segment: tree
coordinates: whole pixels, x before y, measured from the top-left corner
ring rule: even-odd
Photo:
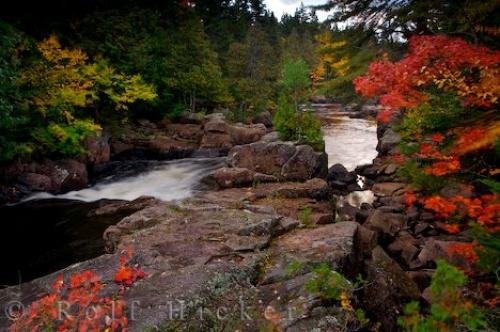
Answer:
[[[296,111],[300,110],[298,109],[299,102],[303,101],[306,96],[307,89],[311,83],[309,76],[309,68],[304,60],[300,59],[298,60],[286,60],[283,67],[282,78],[282,83],[286,91],[291,94]]]
[[[28,42],[26,37],[8,25],[0,22],[0,83],[0,123],[0,161],[9,160],[18,155],[25,155],[30,153],[32,149],[28,144],[19,144],[18,139],[25,134],[21,129],[28,120],[27,115],[19,110],[16,104],[22,99],[22,95],[16,83],[22,64],[21,53],[24,48],[28,47]]]
[[[318,6],[317,9],[331,10],[331,22],[345,24],[355,28],[362,27],[379,35],[381,39],[391,40],[394,34],[400,34],[407,38],[412,34],[446,33],[461,34],[476,41],[479,38],[488,39],[486,35],[477,29],[481,26],[497,27],[500,8],[498,1],[492,0],[487,1],[479,0],[431,0],[427,1],[413,0],[330,0],[324,5]]]
[[[162,79],[169,88],[175,93],[182,97],[184,103],[192,112],[196,111],[197,102],[199,99],[218,104],[226,104],[230,102],[230,97],[226,87],[222,78],[222,73],[218,63],[218,58],[217,54],[211,47],[210,40],[203,30],[203,26],[199,20],[192,20],[182,25],[177,33],[171,36],[170,43],[167,55],[163,62],[162,67],[167,76]]]
[[[279,73],[277,69],[279,62],[278,56],[268,40],[268,36],[262,28],[256,23],[250,30],[246,38],[243,42],[236,42],[231,45],[228,53],[227,68],[228,73],[227,78],[231,83],[230,88],[231,92],[238,104],[238,107],[241,112],[245,112],[252,108],[259,112],[271,106],[275,91],[276,83]]]
[[[77,48],[63,48],[57,37],[52,36],[36,44],[28,59],[22,59],[23,67],[11,73],[15,77],[10,82],[12,90],[19,91],[23,98],[11,98],[8,117],[11,120],[6,122],[4,137],[8,137],[12,141],[3,142],[1,157],[6,161],[36,152],[45,153],[53,153],[66,156],[75,156],[85,152],[83,146],[84,140],[99,131],[101,127],[94,121],[99,119],[95,111],[109,105],[113,111],[123,111],[131,104],[139,100],[153,100],[156,96],[153,87],[144,83],[139,75],[125,75],[118,72],[105,61],[90,62],[85,52]],[[17,44],[4,45],[10,48],[10,55],[15,54]],[[21,147],[13,150],[8,147],[14,144]],[[13,121],[22,117],[23,121]]]
[[[342,53],[342,49],[346,46],[347,42],[344,40],[335,41],[333,38],[332,32],[326,31],[315,36],[317,43],[316,51],[317,55],[317,64],[314,70],[314,79],[320,81],[328,81],[337,76],[345,76],[348,71],[348,60],[346,55]]]

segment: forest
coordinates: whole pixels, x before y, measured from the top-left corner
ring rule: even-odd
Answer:
[[[500,178],[500,3],[495,0],[328,0],[296,4],[296,11],[278,17],[265,0],[112,0],[38,1],[18,0],[0,9],[0,204],[0,215],[16,213],[15,207],[48,199],[100,203],[83,207],[87,218],[109,218],[96,229],[99,251],[51,264],[22,262],[37,248],[22,249],[19,258],[8,258],[8,272],[0,277],[0,298],[7,299],[20,272],[40,268],[20,284],[22,309],[6,306],[6,318],[0,317],[0,330],[19,331],[312,331],[494,331],[500,325]],[[195,310],[185,312],[189,319],[173,320],[149,308],[164,305],[159,296],[191,296],[169,286],[171,280],[199,296],[196,306],[212,308],[239,304],[234,288],[260,315],[249,324],[231,313],[198,322]],[[110,195],[103,189],[115,175],[119,182],[136,177],[145,191],[129,200],[130,183],[117,194]],[[146,176],[176,160],[187,160],[191,168],[174,164],[173,171],[148,182]],[[179,191],[176,181],[193,177],[186,194],[166,200],[165,193]],[[365,164],[367,150],[355,150],[370,130],[374,157]],[[330,151],[342,150],[341,143],[354,155],[352,168]],[[369,192],[372,200],[352,203],[349,195]],[[159,194],[151,188],[168,178],[169,183]],[[134,318],[134,300],[142,301],[138,320]],[[344,130],[350,125],[345,144],[335,130]],[[300,318],[286,319],[291,310],[299,310]],[[89,200],[84,192],[94,188],[98,195]],[[16,234],[26,233],[21,220]],[[69,310],[61,317],[61,301]],[[198,169],[198,162],[216,164]],[[36,229],[26,239],[37,237]],[[68,264],[84,262],[81,268]],[[78,236],[91,240],[83,231]]]

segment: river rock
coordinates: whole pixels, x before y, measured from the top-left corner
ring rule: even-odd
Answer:
[[[400,232],[404,234],[399,234],[396,238],[387,248],[388,252],[394,257],[400,257],[402,261],[407,265],[405,266],[410,266],[412,262],[418,253],[419,251],[419,244],[417,240],[407,232]]]
[[[388,128],[383,134],[379,141],[378,145],[377,146],[377,151],[381,152],[383,154],[389,153],[391,151],[400,143],[401,139],[400,135],[393,130],[392,128]]]
[[[254,171],[281,177],[282,166],[295,154],[296,148],[291,142],[275,142],[267,143],[259,142],[250,144],[235,147],[228,153],[228,163],[233,167],[238,167],[250,169]]]
[[[254,143],[235,147],[229,152],[228,159],[228,163],[233,167],[246,168],[257,172],[275,176],[281,179],[302,181],[316,177],[324,177],[326,174],[326,169],[327,159],[324,153],[315,152],[311,147],[306,145],[296,146],[289,142],[273,142],[269,143],[261,142]]]
[[[290,198],[297,198],[308,197],[313,198],[319,200],[328,200],[331,195],[330,190],[327,183],[322,179],[318,178],[314,178],[302,183],[294,183],[284,184],[274,191],[274,195],[278,195],[279,197]]]
[[[75,160],[63,160],[58,162],[51,177],[54,188],[60,188],[59,191],[70,191],[85,188],[88,184],[88,176],[87,169],[86,165],[82,163]]]
[[[35,191],[47,191],[49,192],[53,190],[51,178],[47,176],[42,174],[32,173],[25,173],[18,176],[18,181],[29,188],[30,190]]]
[[[254,116],[253,120],[251,121],[255,124],[263,124],[266,128],[270,128],[273,126],[272,117],[271,113],[268,111],[263,111]]]
[[[397,329],[396,319],[400,316],[404,305],[410,301],[418,299],[420,295],[418,287],[405,273],[396,262],[391,259],[379,245],[373,249],[371,259],[365,261],[366,271],[367,275],[366,280],[366,284],[363,290],[363,305],[374,318],[381,323],[383,331],[393,331]]]
[[[383,235],[386,237],[393,237],[401,230],[406,227],[406,220],[404,215],[399,213],[387,212],[384,208],[375,209],[364,224],[365,228],[366,227],[377,232],[379,235]]]
[[[313,177],[326,178],[327,172],[327,166],[328,159],[326,154],[315,152],[311,146],[307,145],[300,145],[296,147],[296,152],[283,166],[281,172],[282,177],[288,180],[302,181],[313,178]]]
[[[260,142],[268,143],[272,142],[276,142],[280,140],[278,132],[274,131],[272,131],[264,135],[260,140]]]
[[[111,155],[111,150],[109,142],[109,137],[104,135],[96,138],[89,139],[85,143],[85,148],[87,151],[86,155],[82,158],[82,162],[95,166],[101,165],[109,162]]]
[[[221,188],[229,188],[243,186],[247,185],[251,185],[253,181],[254,172],[249,170],[245,168],[229,168],[225,167],[217,170],[212,175],[217,185]]]
[[[167,124],[165,127],[167,134],[171,137],[175,139],[186,140],[196,142],[200,141],[203,134],[202,126],[197,124]]]
[[[418,256],[412,267],[433,267],[437,260],[441,259],[445,259],[453,265],[461,267],[466,270],[471,270],[473,267],[470,262],[460,255],[453,255],[450,249],[454,246],[458,245],[467,244],[467,242],[453,241],[447,241],[434,238],[427,238],[424,246]]]
[[[372,186],[372,191],[373,191],[375,195],[384,197],[387,196],[392,196],[396,191],[405,187],[405,183],[389,182],[379,182],[381,183],[377,183]]]
[[[263,124],[256,124],[248,126],[230,126],[230,132],[231,136],[233,145],[240,145],[252,143],[257,141],[261,139],[267,132],[266,126]]]
[[[262,284],[272,283],[286,279],[289,277],[287,270],[289,264],[293,261],[297,261],[308,267],[314,266],[321,263],[328,263],[332,269],[338,269],[345,268],[351,270],[356,268],[356,264],[358,257],[357,249],[354,245],[358,227],[358,224],[354,222],[338,222],[340,223],[329,224],[310,229],[297,229],[276,239],[270,247],[270,251],[277,254],[272,256],[263,277]]]

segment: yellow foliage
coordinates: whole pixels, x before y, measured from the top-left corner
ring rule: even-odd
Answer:
[[[317,47],[316,49],[318,57],[318,62],[313,72],[313,79],[316,81],[322,81],[331,79],[335,76],[345,76],[349,70],[348,59],[344,56],[339,56],[340,50],[348,43],[345,41],[334,41],[332,34],[329,32],[324,32],[315,36]]]

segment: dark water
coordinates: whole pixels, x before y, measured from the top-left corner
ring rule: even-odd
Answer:
[[[67,200],[51,200],[32,201],[12,206],[0,207],[0,213],[2,221],[2,232],[0,236],[0,259],[2,266],[0,273],[0,285],[11,285],[31,280],[35,278],[66,267],[74,263],[92,258],[104,253],[104,243],[102,239],[102,234],[107,227],[117,222],[126,215],[115,214],[110,216],[92,216],[91,211],[111,201],[102,201],[91,203]]]
[[[221,166],[224,160],[220,158],[210,159],[187,159],[172,161],[138,161],[122,162],[113,164],[100,174],[95,184],[89,188],[60,195],[53,195],[46,193],[38,193],[29,197],[23,202],[17,205],[0,207],[0,217],[2,221],[2,231],[0,235],[0,259],[2,266],[0,273],[0,285],[11,285],[25,282],[61,269],[78,262],[99,256],[104,253],[103,233],[108,226],[115,224],[132,212],[102,216],[95,216],[92,212],[96,209],[117,200],[133,200],[142,196],[151,196],[168,201],[182,199],[193,195],[196,191],[201,190],[200,180],[212,170]]]

